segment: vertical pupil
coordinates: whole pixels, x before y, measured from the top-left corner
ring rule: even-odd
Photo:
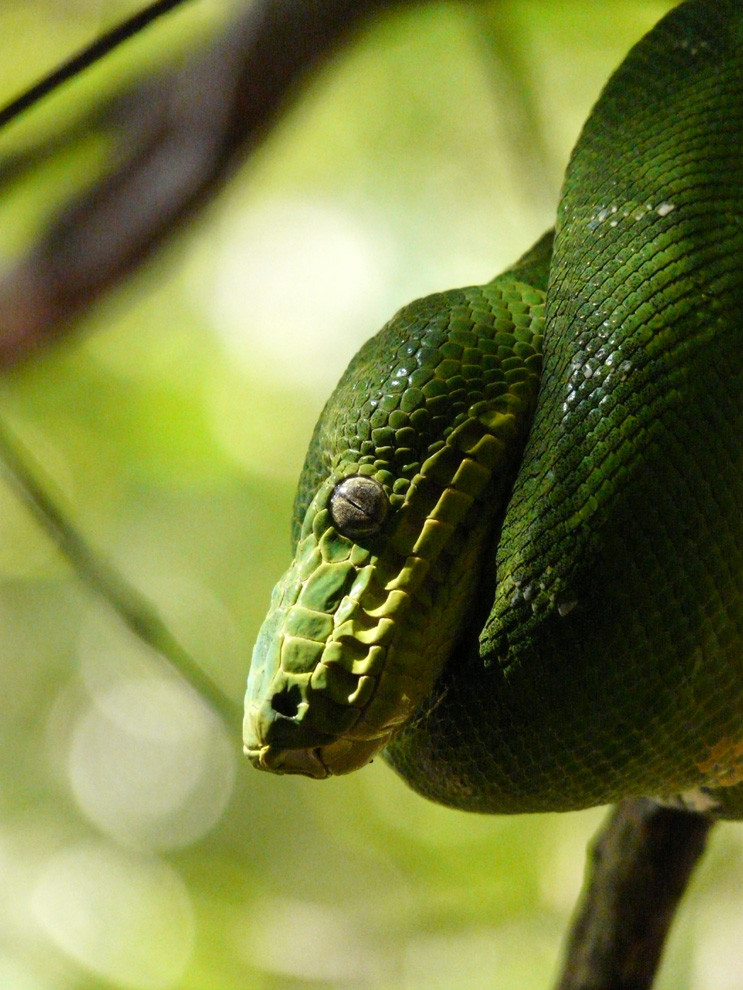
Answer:
[[[388,505],[386,494],[379,483],[369,478],[354,477],[345,480],[337,486],[331,498],[330,507],[332,519],[336,527],[343,535],[352,536],[369,535],[377,531],[386,517]]]

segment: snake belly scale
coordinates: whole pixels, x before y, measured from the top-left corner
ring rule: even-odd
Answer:
[[[690,0],[674,9],[633,49],[607,85],[584,128],[567,169],[554,235],[548,234],[515,267],[486,285],[438,294],[405,307],[353,360],[323,412],[310,445],[295,504],[293,563],[278,585],[255,648],[246,697],[245,745],[252,763],[264,769],[322,777],[359,768],[379,752],[417,791],[447,805],[480,812],[567,811],[641,794],[668,797],[696,792],[722,816],[743,817],[743,16],[739,3]]]

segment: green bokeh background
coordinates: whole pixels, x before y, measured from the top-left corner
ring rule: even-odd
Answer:
[[[273,584],[287,564],[292,492],[315,417],[353,352],[402,304],[428,291],[484,280],[516,258],[552,221],[562,172],[578,130],[609,71],[671,4],[655,1],[495,0],[474,5],[434,3],[381,18],[317,76],[217,202],[122,290],[100,304],[74,337],[0,383],[0,407],[66,500],[76,523],[161,609],[169,623],[231,696],[241,698],[252,645]],[[586,845],[605,812],[491,819],[443,810],[411,794],[381,761],[350,777],[321,782],[259,775],[241,759],[239,724],[223,726],[178,685],[76,578],[9,489],[1,487],[0,509],[0,987],[21,990],[96,988],[254,990],[547,988],[554,977],[563,934],[580,886]],[[659,984],[662,990],[743,989],[743,846],[739,826],[719,826],[674,929]],[[195,0],[0,136],[2,156],[53,133],[125,81],[186,53],[230,15],[226,2]],[[0,7],[0,99],[7,99],[137,3],[6,0]],[[89,139],[7,188],[0,201],[0,258],[6,266],[29,245],[55,207],[97,174],[107,149]]]

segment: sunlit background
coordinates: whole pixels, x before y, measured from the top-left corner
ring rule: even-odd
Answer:
[[[381,19],[320,74],[214,206],[121,291],[101,304],[75,337],[1,382],[0,407],[71,508],[75,522],[158,607],[208,670],[237,701],[243,692],[252,645],[274,582],[289,561],[288,534],[293,489],[315,418],[351,355],[400,305],[425,292],[484,280],[518,257],[552,222],[562,171],[582,121],[612,67],[671,4],[657,0],[610,2],[495,1],[471,5],[434,3]],[[350,777],[322,782],[258,775],[241,756],[240,724],[224,724],[156,663],[104,604],[80,584],[9,488],[0,490],[0,987],[21,990],[213,988],[217,990],[408,990],[549,988],[582,876],[585,847],[605,812],[492,819],[446,811],[412,794],[381,761]],[[743,844],[739,826],[719,826],[675,927],[659,984],[665,990],[743,989]],[[119,85],[203,43],[231,14],[226,0],[194,0],[0,136],[2,155],[50,133]],[[138,4],[106,0],[5,0],[0,7],[0,99],[4,101]],[[23,253],[54,208],[97,173],[104,151],[94,140],[56,158],[4,192],[0,206],[0,263]]]

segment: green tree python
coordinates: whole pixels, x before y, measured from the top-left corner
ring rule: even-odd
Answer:
[[[357,353],[321,414],[308,451],[295,502],[292,564],[276,587],[254,651],[247,689],[244,740],[250,762],[261,769],[321,778],[361,768],[378,753],[418,792],[445,805],[478,812],[505,813],[573,810],[641,794],[679,801],[729,817],[743,817],[743,18],[739,0],[690,0],[671,11],[632,51],[608,83],[583,129],[567,169],[555,228],[512,268],[485,285],[444,292],[407,305]]]

